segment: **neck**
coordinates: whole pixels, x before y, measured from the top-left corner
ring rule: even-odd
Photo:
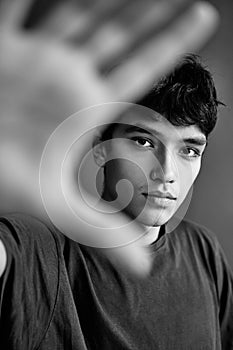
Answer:
[[[149,245],[156,241],[157,240],[159,236],[160,226],[152,227],[145,226],[145,234],[140,238],[140,242],[144,245]]]

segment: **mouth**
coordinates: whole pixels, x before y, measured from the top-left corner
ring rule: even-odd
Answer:
[[[155,204],[159,204],[163,205],[167,204],[168,205],[173,203],[178,199],[174,195],[169,192],[168,192],[154,191],[156,192],[143,193],[144,196],[150,203]]]
[[[156,192],[143,193],[144,196],[148,197],[152,197],[166,199],[175,200],[177,199],[174,195],[169,192],[154,191]]]

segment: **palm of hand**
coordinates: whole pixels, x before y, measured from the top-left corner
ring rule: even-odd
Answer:
[[[217,17],[215,11],[209,6],[205,4],[196,6],[180,17],[169,29],[161,33],[155,31],[155,35],[151,37],[151,28],[155,23],[146,20],[138,25],[136,17],[137,35],[142,31],[149,33],[147,45],[143,41],[139,41],[136,55],[128,60],[107,77],[102,76],[99,69],[102,61],[111,58],[111,54],[119,50],[121,55],[130,45],[136,41],[135,34],[124,28],[124,32],[117,26],[109,27],[109,23],[101,23],[100,30],[92,33],[91,40],[83,45],[73,46],[55,35],[45,37],[45,32],[23,32],[17,28],[17,15],[7,23],[7,17],[0,30],[0,49],[1,55],[0,68],[0,194],[2,199],[1,210],[22,210],[24,202],[28,210],[41,205],[38,182],[38,174],[40,158],[45,144],[49,136],[60,123],[70,115],[84,108],[97,104],[113,101],[133,101],[145,91],[151,84],[157,78],[173,64],[178,55],[196,48],[205,41],[212,32],[215,26]],[[163,1],[156,2],[148,0],[145,16],[155,11],[158,19],[157,3],[165,21],[170,16],[172,11],[166,9],[166,5],[170,3],[170,8],[174,4],[172,0],[164,2],[165,10],[163,8]],[[139,251],[128,249],[123,257],[129,260],[132,252],[133,270],[140,269]],[[123,47],[119,48],[119,33],[122,38],[128,38]],[[24,10],[28,0],[17,0]],[[141,6],[140,0],[132,2],[134,7]],[[100,43],[100,52],[95,53]],[[93,13],[89,16],[90,22],[93,17]],[[109,116],[109,121],[114,118],[114,116]],[[139,12],[142,19],[144,14]],[[101,6],[106,6],[100,1]],[[100,218],[96,217],[97,223]]]

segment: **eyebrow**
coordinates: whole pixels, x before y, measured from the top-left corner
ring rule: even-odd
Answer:
[[[197,136],[197,137],[186,138],[182,140],[185,143],[187,143],[199,146],[203,146],[207,144],[207,141],[205,137],[201,137]]]
[[[154,134],[163,136],[162,135],[161,133],[153,129],[149,129],[143,126],[137,124],[135,125],[129,125],[125,128],[124,133],[128,133],[137,132],[147,134],[153,136]],[[207,140],[205,136],[195,136],[193,137],[188,137],[181,140],[181,142],[186,143],[187,143],[199,146],[203,146],[207,144]]]
[[[136,132],[148,134],[153,136],[153,134],[161,135],[161,133],[160,133],[155,130],[151,130],[151,132],[148,128],[147,130],[144,126],[136,125],[131,125],[127,126],[123,132],[125,133],[129,133]]]

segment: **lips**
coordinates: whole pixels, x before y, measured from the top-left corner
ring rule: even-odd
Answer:
[[[148,205],[153,208],[157,209],[159,208],[164,209],[173,207],[175,202],[177,198],[172,194],[170,192],[156,191],[155,192],[151,192],[143,193],[144,196]]]
[[[151,198],[166,199],[171,200],[175,200],[177,199],[174,195],[169,192],[155,191],[154,192],[144,193],[142,194],[145,196]]]

